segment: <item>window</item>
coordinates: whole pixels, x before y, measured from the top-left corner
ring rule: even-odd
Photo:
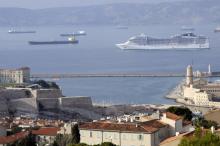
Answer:
[[[143,136],[142,135],[138,135],[138,140],[143,140]]]
[[[92,137],[92,131],[90,131],[90,137]]]
[[[123,134],[123,139],[126,140],[126,134]]]
[[[114,139],[117,140],[117,134],[115,132],[114,137]]]
[[[108,133],[103,134],[105,135],[105,138],[108,138]]]
[[[101,133],[99,132],[97,132],[97,138],[100,138],[101,137]]]

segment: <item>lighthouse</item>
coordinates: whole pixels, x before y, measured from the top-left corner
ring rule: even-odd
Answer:
[[[208,74],[209,76],[212,75],[211,66],[209,63],[208,68]]]
[[[193,85],[193,69],[191,65],[189,65],[187,66],[186,77],[186,85],[188,86]]]

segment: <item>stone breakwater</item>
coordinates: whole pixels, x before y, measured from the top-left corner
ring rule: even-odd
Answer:
[[[166,98],[173,99],[175,100],[183,98],[183,88],[185,81],[186,80],[182,80],[179,84],[166,95]]]

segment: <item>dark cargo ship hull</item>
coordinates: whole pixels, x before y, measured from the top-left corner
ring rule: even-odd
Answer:
[[[76,41],[29,41],[29,44],[32,45],[46,45],[61,44],[77,44],[78,42],[78,40],[74,40]]]
[[[7,32],[11,34],[16,34],[29,33],[36,33],[36,31],[16,31],[12,32]]]

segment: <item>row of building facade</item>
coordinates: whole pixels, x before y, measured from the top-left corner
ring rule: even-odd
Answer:
[[[94,145],[99,144],[105,142],[111,142],[119,146],[159,146],[161,142],[171,137],[184,133],[188,132],[193,131],[192,123],[188,121],[188,122],[184,121],[182,117],[176,115],[168,112],[161,114],[160,119],[149,119],[145,121],[140,122],[133,120],[125,121],[121,121],[103,120],[83,123],[79,123],[80,139],[80,143],[85,143],[89,145]],[[55,139],[58,134],[71,134],[71,129],[74,123],[67,123],[59,127],[41,127],[40,129],[32,131],[32,134],[36,135],[36,140],[39,145],[45,144],[52,145]],[[0,136],[0,146],[5,146],[19,140],[11,138],[13,136]],[[25,137],[28,133],[21,133],[15,134]]]
[[[30,68],[28,67],[20,67],[22,68],[14,69],[0,69],[0,83],[5,83],[3,84],[12,83],[21,84],[30,82]]]

